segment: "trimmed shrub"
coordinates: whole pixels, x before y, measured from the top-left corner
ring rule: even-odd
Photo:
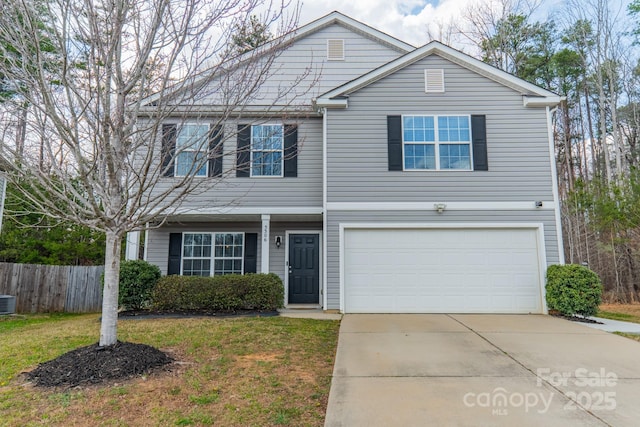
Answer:
[[[566,265],[552,265],[548,267],[546,277],[546,300],[549,309],[559,311],[562,315],[571,316],[575,315],[588,316],[592,316],[596,314],[601,300],[603,289],[600,279],[596,273],[589,269],[583,266],[574,264]]]
[[[211,277],[189,276],[165,276],[160,279],[153,290],[151,300],[153,309],[171,311],[225,311],[248,310],[274,310],[283,306],[284,300],[284,287],[281,280],[276,274],[269,274],[223,275]]]
[[[128,310],[134,310],[146,308],[150,304],[151,296],[154,287],[161,276],[160,270],[157,266],[141,260],[131,260],[122,262],[120,267],[119,290],[119,305]]]

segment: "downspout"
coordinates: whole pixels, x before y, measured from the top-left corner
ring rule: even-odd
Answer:
[[[565,259],[563,241],[559,194],[557,168],[555,154],[555,150],[552,125],[552,115],[557,109],[557,107],[551,108],[547,105],[546,110],[548,130],[549,149],[551,164],[553,197],[554,199],[556,228],[559,264],[565,264]]]

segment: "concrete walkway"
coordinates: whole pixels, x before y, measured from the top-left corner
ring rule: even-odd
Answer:
[[[344,315],[342,322],[326,420],[326,426],[569,426],[638,426],[640,421],[640,343],[566,320],[540,315]]]
[[[636,323],[621,321],[614,320],[596,317],[591,317],[589,318],[600,322],[600,324],[585,323],[585,325],[590,327],[604,331],[611,332],[622,332],[634,334],[640,334],[640,324]]]

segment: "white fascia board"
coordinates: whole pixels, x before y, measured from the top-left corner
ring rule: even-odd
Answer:
[[[192,208],[184,207],[171,213],[170,216],[175,217],[181,215],[228,215],[232,214],[243,215],[267,215],[269,214],[276,215],[280,214],[285,215],[320,215],[324,212],[322,206],[314,207],[231,207],[207,208]]]
[[[437,210],[434,205],[441,204],[445,205],[443,216],[448,211],[454,210],[475,211],[484,211],[489,210],[493,211],[508,210],[556,210],[556,203],[552,200],[539,200],[543,203],[541,207],[536,207],[536,201],[498,202],[470,202],[452,201],[435,200],[427,202],[404,202],[396,203],[374,202],[327,202],[327,211],[432,211]]]
[[[554,107],[556,106],[566,99],[566,97],[554,96],[545,97],[535,96],[523,95],[523,107]]]
[[[335,97],[347,95],[419,60],[433,54],[437,54],[461,66],[507,86],[520,91],[524,94],[530,94],[536,97],[545,99],[548,105],[559,103],[560,97],[554,93],[510,74],[459,51],[436,41],[433,41],[354,80],[321,95],[318,99],[318,104],[323,104]]]
[[[316,109],[326,108],[337,109],[337,108],[346,109],[348,106],[348,100],[345,96],[344,98],[334,99],[327,99],[325,98],[321,99],[317,99],[313,101]]]

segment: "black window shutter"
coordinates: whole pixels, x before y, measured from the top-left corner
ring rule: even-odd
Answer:
[[[161,152],[162,158],[162,175],[166,177],[170,177],[174,176],[174,160],[177,131],[177,125],[173,124],[163,124],[162,129],[162,148]]]
[[[399,171],[403,170],[402,145],[402,116],[387,116],[388,147],[388,171]]]
[[[298,134],[296,125],[284,125],[284,177],[297,177]]]
[[[218,125],[213,128],[209,135],[209,148],[210,152],[209,165],[209,169],[208,173],[209,177],[218,177],[222,176],[223,148],[222,140],[223,136],[222,126]]]
[[[477,171],[488,171],[488,158],[487,151],[486,128],[486,119],[485,115],[472,115],[471,118],[472,142],[473,146],[473,169]]]
[[[169,251],[168,262],[167,275],[179,275],[181,268],[182,241],[182,233],[170,233],[169,242]]]
[[[257,273],[257,247],[258,233],[245,233],[244,261],[244,273]],[[268,260],[263,260],[263,262],[268,262]]]
[[[250,177],[250,170],[251,126],[249,125],[238,125],[237,147],[236,170],[236,177]]]

